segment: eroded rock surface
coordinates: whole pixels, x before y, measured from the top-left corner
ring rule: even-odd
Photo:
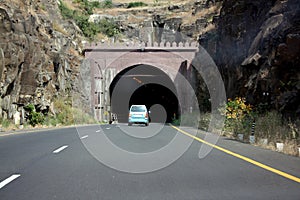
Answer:
[[[246,96],[249,101],[254,104],[264,106],[282,111],[286,115],[295,117],[300,114],[300,73],[299,69],[300,63],[300,6],[299,1],[295,0],[282,1],[278,0],[267,1],[227,0],[223,4],[218,22],[216,54],[214,56],[224,78],[228,97],[241,96]]]
[[[70,96],[71,91],[80,92],[79,85],[80,80],[77,76],[82,58],[80,55],[81,49],[81,32],[72,21],[65,21],[61,19],[57,1],[53,0],[28,1],[23,0],[19,1],[3,0],[0,4],[0,97],[0,118],[15,118],[21,112],[22,107],[30,103],[34,104],[39,111],[48,112],[53,99],[60,96]]]

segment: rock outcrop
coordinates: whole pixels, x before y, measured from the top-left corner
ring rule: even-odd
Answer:
[[[7,119],[18,118],[24,106],[30,103],[34,104],[38,111],[44,112],[48,112],[53,99],[60,96],[66,96],[70,95],[71,91],[80,92],[78,74],[82,56],[80,56],[81,48],[80,29],[70,21],[65,21],[61,19],[57,0],[42,0],[36,1],[18,0],[2,0],[0,4],[0,103],[0,118]]]
[[[299,69],[300,63],[300,5],[298,0],[290,0],[284,1],[278,0],[264,1],[256,0],[252,1],[242,0],[226,0],[223,4],[218,22],[216,52],[214,56],[217,63],[224,78],[226,88],[228,97],[241,96],[246,96],[249,102],[269,109],[273,108],[282,111],[286,116],[293,117],[299,116],[300,112],[300,73]]]
[[[198,0],[152,8],[148,7],[137,9],[101,10],[91,16],[89,20],[93,21],[105,18],[116,20],[121,30],[129,39],[140,39],[147,41],[165,42],[184,41],[190,38],[196,39],[198,35],[201,43],[215,60],[223,76],[228,97],[243,96],[251,103],[268,109],[272,108],[280,110],[288,116],[299,116],[300,112],[299,102],[300,78],[299,70],[300,62],[300,7],[298,0],[272,0],[268,1],[252,0]],[[24,106],[32,102],[40,112],[48,112],[54,98],[61,96],[70,96],[72,91],[81,95],[81,81],[79,75],[82,60],[81,51],[82,32],[73,21],[63,20],[60,13],[57,0],[1,0],[0,6],[0,118],[19,119]],[[143,28],[152,29],[142,33]],[[120,5],[121,9],[127,5]]]
[[[153,7],[149,6],[131,9],[125,9],[127,6],[126,4],[122,5],[123,9],[115,8],[117,9],[105,10],[101,9],[96,11],[93,15],[90,16],[89,21],[96,22],[104,19],[113,20],[118,23],[121,28],[122,33],[125,35],[126,39],[135,40],[141,40],[145,42],[149,41],[154,42],[172,42],[196,40],[200,32],[206,32],[207,27],[211,24],[213,17],[219,15],[222,0],[199,0],[197,1],[183,1],[180,3],[171,4],[171,2],[158,6]],[[142,31],[146,30],[146,33]]]

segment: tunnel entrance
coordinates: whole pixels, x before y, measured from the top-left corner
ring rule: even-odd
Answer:
[[[166,73],[155,67],[148,65],[136,65],[125,69],[118,74],[111,83],[110,88],[111,112],[117,114],[118,120],[120,122],[127,122],[128,118],[128,113],[130,106],[134,104],[145,105],[150,111],[150,118],[151,122],[167,123],[171,122],[173,118],[178,118],[180,114],[179,102],[178,102],[176,89],[172,81]]]

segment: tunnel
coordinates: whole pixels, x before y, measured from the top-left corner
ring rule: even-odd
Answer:
[[[150,112],[149,114],[150,118],[150,123],[154,122],[159,123],[170,123],[174,119],[178,119],[180,114],[180,109],[175,86],[169,76],[161,70],[153,66],[141,64],[129,67],[117,74],[110,85],[109,91],[110,93],[111,112],[117,115],[118,121],[126,123],[128,120],[128,113],[131,105],[145,105]]]

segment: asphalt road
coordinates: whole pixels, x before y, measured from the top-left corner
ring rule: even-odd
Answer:
[[[106,136],[114,144],[127,152],[133,152],[140,155],[145,155],[149,152],[154,152],[169,145],[171,140],[175,138],[177,134],[181,134],[183,138],[188,136],[183,133],[179,133],[172,127],[159,124],[152,124],[148,127],[136,126],[128,127],[124,124],[115,125],[90,126],[75,128],[68,128],[8,135],[0,134],[0,200],[38,200],[63,199],[74,200],[99,199],[104,200],[108,199],[115,200],[159,200],[168,199],[172,200],[205,199],[240,199],[289,199],[300,200],[300,158],[290,156],[220,137],[216,147],[205,157],[199,160],[198,155],[202,143],[195,139],[185,153],[172,164],[156,171],[136,174],[118,171],[109,167],[109,163],[101,163],[93,153],[93,149],[104,146],[102,136]],[[113,162],[121,160],[119,168],[130,166],[130,160],[100,148],[102,153]],[[133,163],[139,166],[146,166],[153,161],[144,159],[143,163]],[[191,128],[184,128],[185,133],[192,133],[196,130]],[[171,156],[160,154],[166,157],[156,162],[165,162]],[[197,137],[203,138],[202,134],[198,133]],[[258,163],[252,164],[253,159]]]

